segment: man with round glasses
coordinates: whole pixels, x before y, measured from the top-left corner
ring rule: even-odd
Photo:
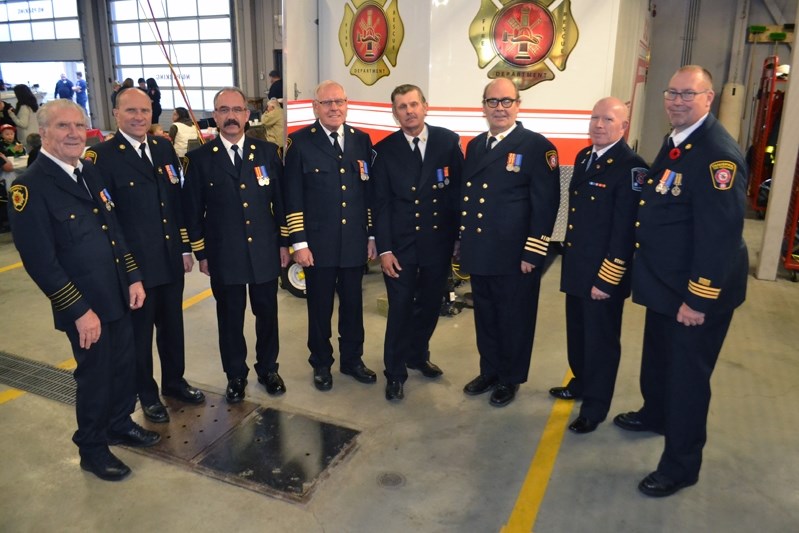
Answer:
[[[516,119],[520,107],[519,90],[509,78],[498,78],[484,87],[483,110],[490,130],[478,136],[468,144],[462,179],[461,212],[461,269],[470,273],[473,292],[477,346],[480,357],[480,374],[464,387],[466,395],[478,395],[491,391],[490,404],[500,408],[514,400],[519,384],[526,382],[534,339],[540,281],[559,204],[560,185],[558,157],[555,147],[543,136],[526,129]]]
[[[613,420],[616,425],[628,431],[651,431],[665,436],[665,447],[657,468],[639,483],[638,490],[651,497],[668,496],[697,482],[702,459],[710,397],[710,379],[734,312],[745,299],[749,255],[742,237],[747,171],[743,156],[736,142],[709,111],[714,96],[711,74],[699,65],[687,65],[674,74],[664,95],[665,109],[672,128],[643,183],[636,225],[636,249],[633,268],[633,301],[647,308],[643,344],[640,384],[644,403],[639,411],[622,413]]]

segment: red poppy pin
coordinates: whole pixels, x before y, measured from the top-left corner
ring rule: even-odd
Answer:
[[[674,147],[676,148],[671,149],[669,153],[669,155],[670,159],[674,160],[680,157],[681,153],[681,149]]]

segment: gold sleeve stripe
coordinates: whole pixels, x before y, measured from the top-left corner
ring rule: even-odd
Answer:
[[[205,247],[204,244],[204,239],[199,239],[201,240],[194,241],[190,243],[191,247],[191,250],[194,252],[203,251]]]
[[[714,300],[718,298],[722,289],[716,289],[702,286],[690,280],[689,279],[688,288],[689,292],[695,295],[700,297]]]
[[[289,230],[287,226],[281,226],[280,228],[280,232],[282,237],[288,237],[289,235]]]
[[[600,268],[598,275],[599,278],[608,283],[614,285],[618,285],[624,275],[626,268],[620,267],[605,259]]]
[[[531,242],[528,238],[528,241],[524,249],[529,252],[536,253],[543,255],[547,254],[548,244],[543,244],[536,242]]]
[[[66,285],[57,291],[47,296],[52,300],[53,300],[57,299],[62,296],[62,293],[73,290],[75,290],[74,284],[72,282],[68,282]]]
[[[367,223],[370,228],[373,225],[372,220],[372,213],[370,208],[368,208],[367,211]]]
[[[63,311],[83,297],[76,289],[73,294],[68,298],[62,301],[58,304],[53,301],[53,306],[56,311]]]
[[[183,243],[190,243],[189,239],[188,232],[186,228],[180,228],[181,239]]]
[[[63,310],[82,296],[72,282],[68,282],[63,288],[49,296],[50,299],[53,306],[56,310]]]
[[[287,215],[287,227],[289,234],[304,231],[304,217],[303,212],[295,212]]]
[[[287,220],[291,221],[292,220],[300,220],[300,222],[303,218],[303,212],[296,212],[287,215]]]

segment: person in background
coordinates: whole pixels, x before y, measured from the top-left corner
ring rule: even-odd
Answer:
[[[62,73],[59,80],[56,84],[54,92],[54,97],[62,99],[73,99],[73,84],[71,80],[67,79],[67,76],[63,73]]]
[[[216,305],[220,356],[228,382],[225,399],[230,404],[244,400],[249,371],[244,326],[248,292],[252,312],[255,316],[256,352],[255,372],[270,396],[286,393],[286,387],[278,371],[279,342],[277,298],[278,276],[289,261],[282,193],[283,166],[277,147],[270,143],[243,136],[248,114],[246,97],[240,89],[228,86],[214,96],[214,118],[219,127],[219,137],[189,152],[185,158],[186,172],[183,194],[188,235],[201,272],[209,276]]]
[[[640,380],[643,405],[641,410],[619,414],[613,422],[623,430],[655,432],[665,436],[665,446],[656,469],[639,482],[638,489],[650,497],[666,497],[697,482],[702,461],[702,451],[707,439],[707,419],[711,394],[711,377],[735,310],[745,300],[749,263],[747,249],[742,236],[744,219],[747,181],[747,167],[738,144],[709,111],[715,95],[711,74],[699,65],[686,65],[676,71],[664,92],[664,106],[673,130],[666,138],[644,181],[636,224],[632,288],[634,302],[646,307]]]
[[[406,84],[397,87],[391,92],[392,112],[401,128],[375,145],[376,157],[373,170],[375,236],[388,296],[388,314],[384,345],[384,374],[387,380],[385,396],[388,401],[404,399],[404,387],[410,367],[428,378],[437,378],[443,374],[442,370],[430,360],[429,342],[436,328],[458,236],[459,204],[463,158],[458,135],[449,130],[424,123],[428,107],[424,94],[418,86]]]
[[[1,126],[0,127],[0,151],[8,157],[18,157],[26,154],[26,151],[23,145],[16,140],[16,127],[6,124]]]
[[[39,105],[35,96],[27,85],[19,84],[14,87],[14,92],[17,99],[17,104],[15,108],[9,112],[12,120],[17,127],[17,138],[24,141],[30,133],[38,133],[39,129],[37,118],[37,113]]]
[[[266,140],[282,147],[284,143],[284,113],[282,108],[276,99],[270,99],[267,103],[266,110],[261,117],[261,121],[266,131]]]
[[[26,271],[51,302],[55,328],[67,334],[77,366],[75,372],[77,429],[72,438],[79,451],[81,468],[104,480],[119,480],[129,475],[130,469],[109,450],[109,444],[142,447],[154,446],[161,438],[158,433],[144,429],[131,419],[135,404],[135,352],[131,311],[140,309],[146,298],[141,271],[128,248],[116,214],[115,205],[98,170],[89,162],[80,161],[86,139],[86,116],[82,108],[69,99],[57,99],[46,103],[40,111],[41,155],[25,174],[16,180],[10,189],[11,205],[9,211],[14,242]]]
[[[150,135],[165,138],[171,142],[171,139],[160,124],[151,124],[148,132]]]
[[[122,85],[119,81],[114,81],[112,84],[112,92],[110,96],[112,107],[113,109],[116,105],[116,98],[118,94],[118,92],[122,89]]]
[[[490,404],[500,408],[513,401],[520,384],[527,381],[535,332],[540,282],[559,205],[560,187],[558,154],[553,144],[541,135],[526,129],[516,120],[521,102],[517,86],[509,78],[497,78],[486,85],[483,92],[483,111],[490,130],[474,138],[468,145],[464,167],[461,206],[461,269],[470,273],[474,302],[474,314],[480,373],[463,388],[466,395],[478,395],[491,391]]]
[[[28,157],[27,166],[30,167],[35,161],[39,154],[42,145],[40,133],[29,133],[26,138],[26,142],[28,149]]]
[[[145,417],[155,423],[168,422],[169,415],[159,396],[159,387],[153,377],[153,334],[154,330],[160,365],[161,395],[191,404],[199,404],[205,400],[204,393],[185,380],[185,352],[182,302],[185,274],[191,271],[193,263],[181,206],[180,164],[169,142],[164,139],[148,136],[151,108],[149,99],[145,93],[136,88],[120,91],[114,115],[119,127],[114,139],[96,145],[87,150],[85,157],[91,160],[104,177],[108,190],[116,205],[116,211],[128,244],[136,258],[143,275],[143,281],[148,297],[141,309],[132,313],[136,354],[136,389]]]
[[[568,427],[572,431],[579,434],[592,432],[606,418],[612,399],[621,353],[620,340],[624,302],[630,294],[630,265],[634,249],[634,226],[643,177],[648,170],[644,161],[628,147],[623,137],[629,125],[629,110],[618,98],[608,97],[599,100],[593,108],[589,125],[589,136],[593,144],[577,154],[569,190],[569,213],[562,260],[561,289],[566,295],[566,325],[568,362],[574,376],[566,386],[552,387],[549,394],[563,400],[583,399],[579,415]]]
[[[146,91],[152,102],[152,118],[151,118],[153,125],[158,123],[162,112],[161,101],[161,93],[156,81],[153,77],[146,80]]]
[[[172,119],[173,122],[169,130],[169,136],[172,140],[173,146],[178,156],[182,157],[186,155],[189,140],[198,139],[197,129],[192,121],[188,110],[184,107],[178,107],[173,110]]]
[[[270,82],[270,86],[268,92],[268,100],[276,99],[277,100],[282,100],[283,96],[283,83],[282,78],[280,72],[276,70],[269,71],[268,77]]]
[[[286,156],[286,209],[289,235],[294,249],[294,261],[303,267],[306,278],[309,362],[313,369],[313,382],[318,391],[329,391],[333,384],[331,367],[334,362],[331,326],[335,295],[339,296],[338,319],[340,372],[366,384],[376,383],[376,374],[363,363],[363,347],[364,341],[362,279],[367,261],[377,257],[369,208],[373,152],[369,135],[346,124],[347,96],[340,83],[328,80],[318,85],[314,93],[313,108],[317,121],[291,134]]]
[[[146,81],[144,78],[138,78],[137,83],[139,88],[144,91],[147,92],[148,89]]]
[[[88,102],[87,88],[87,84],[83,77],[82,72],[76,72],[76,81],[73,87],[73,91],[75,94],[75,100],[77,104],[81,106],[88,115],[87,100]]]

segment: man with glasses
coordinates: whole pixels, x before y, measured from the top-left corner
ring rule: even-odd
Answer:
[[[640,380],[644,405],[639,411],[619,414],[613,422],[627,431],[649,431],[665,435],[665,447],[657,468],[639,483],[638,489],[648,496],[659,497],[670,495],[697,482],[706,438],[706,426],[710,397],[710,379],[735,309],[745,300],[748,254],[742,235],[747,174],[744,158],[736,142],[709,111],[714,95],[711,74],[701,66],[690,65],[680,68],[672,77],[664,94],[665,109],[673,129],[654,161],[643,186],[636,225],[636,238],[633,274],[633,301],[647,307]]]
[[[149,96],[136,87],[119,91],[113,113],[119,129],[112,138],[86,151],[85,157],[93,162],[105,177],[109,192],[114,199],[126,239],[144,274],[144,284],[148,297],[141,309],[133,312],[133,319],[136,349],[136,373],[137,391],[144,415],[151,423],[169,422],[169,413],[159,397],[159,388],[153,377],[153,331],[154,327],[161,369],[161,393],[192,405],[202,403],[205,399],[202,391],[189,385],[184,378],[185,366],[184,332],[182,304],[185,272],[190,272],[193,265],[180,199],[180,164],[170,142],[148,135],[152,112]]]
[[[75,372],[77,429],[72,440],[79,448],[81,468],[105,480],[119,480],[130,474],[130,469],[109,450],[108,446],[120,444],[136,447],[152,446],[160,440],[160,434],[141,428],[130,418],[135,406],[135,373],[134,334],[129,311],[139,309],[145,300],[141,271],[129,250],[117,219],[115,204],[94,164],[80,160],[86,141],[86,115],[80,106],[68,99],[55,99],[46,104],[37,112],[42,144],[40,155],[24,175],[17,179],[10,189],[11,205],[9,211],[15,244],[27,272],[50,300],[56,329],[67,333],[77,365]]]
[[[334,81],[324,81],[316,88],[313,108],[317,121],[289,136],[286,157],[286,206],[288,230],[294,250],[294,261],[303,267],[306,278],[308,318],[308,344],[315,388],[321,391],[331,390],[333,382],[331,368],[334,361],[331,339],[331,323],[335,293],[339,295],[339,370],[362,383],[376,383],[376,375],[362,361],[364,336],[362,293],[362,277],[367,260],[376,258],[376,248],[371,233],[370,209],[368,203],[371,184],[373,151],[368,135],[346,124],[347,98],[343,87]]]
[[[445,292],[458,231],[458,214],[463,156],[458,135],[446,129],[425,124],[428,104],[419,87],[407,84],[396,87],[391,95],[393,113],[401,128],[377,144],[374,174],[376,241],[386,284],[389,305],[384,348],[385,375],[387,379],[386,400],[401,400],[404,396],[403,388],[408,376],[407,368],[418,370],[427,378],[436,378],[444,372],[430,360],[429,342],[436,326]]]
[[[541,276],[559,204],[560,179],[557,150],[545,137],[524,128],[516,119],[520,106],[519,90],[509,78],[497,78],[486,86],[483,93],[483,110],[490,130],[478,136],[468,144],[464,167],[461,206],[461,268],[470,274],[473,292],[477,346],[480,356],[480,374],[464,387],[466,395],[478,395],[491,391],[490,404],[497,407],[505,406],[513,400],[520,384],[526,382],[533,344]]]
[[[247,295],[249,291],[251,311],[255,316],[256,342],[256,362],[254,366],[259,381],[270,395],[279,395],[287,390],[278,370],[278,351],[277,279],[281,268],[287,266],[289,257],[285,241],[285,222],[281,190],[283,167],[276,144],[244,136],[244,127],[249,115],[244,94],[239,88],[229,87],[221,90],[214,97],[214,117],[221,136],[187,154],[183,202],[189,239],[201,272],[210,276],[211,286],[216,302],[220,353],[224,370],[228,379],[226,398],[229,403],[238,403],[244,399],[249,369],[246,363],[247,348],[243,330]]]

